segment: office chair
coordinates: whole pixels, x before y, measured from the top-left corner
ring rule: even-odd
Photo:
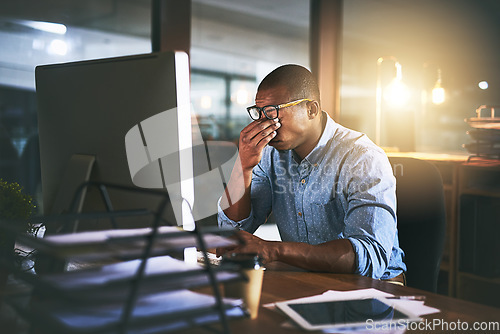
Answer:
[[[443,186],[441,176],[437,168],[429,162],[412,158],[398,157],[389,157],[396,180],[397,212],[397,220],[400,246],[405,253],[404,261],[407,266],[407,285],[413,287],[433,292],[437,291],[437,283],[445,235],[445,208]]]

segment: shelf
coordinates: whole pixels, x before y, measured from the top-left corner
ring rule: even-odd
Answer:
[[[216,322],[220,323],[223,331],[228,332],[227,319],[231,317],[241,317],[246,315],[242,301],[237,299],[222,298],[219,291],[219,283],[244,279],[235,266],[223,265],[215,268],[211,265],[188,264],[171,256],[186,248],[195,248],[205,254],[207,249],[235,245],[236,241],[220,235],[221,229],[201,229],[197,227],[192,231],[186,231],[174,226],[160,226],[162,212],[155,212],[149,228],[114,229],[47,235],[43,239],[21,234],[17,239],[17,243],[36,250],[43,259],[58,262],[77,259],[93,262],[91,267],[72,271],[48,272],[43,275],[14,271],[14,276],[32,286],[29,295],[8,295],[11,304],[35,326],[37,330],[46,333],[127,333],[164,332]],[[98,213],[68,214],[50,217],[36,217],[35,221],[63,221],[62,227],[67,229],[66,222],[72,227],[86,219],[101,220],[152,214],[144,211],[130,210]],[[210,285],[213,295],[208,295],[195,292],[186,289]],[[10,228],[5,223],[0,228]]]
[[[189,264],[167,255],[149,257],[143,267],[143,272],[138,281],[143,260],[137,259],[66,272],[39,276],[30,273],[16,272],[15,276],[33,287],[31,302],[24,306],[24,315],[40,329],[48,333],[57,332],[72,333],[89,332],[96,333],[119,332],[123,323],[127,303],[133,302],[130,315],[130,320],[126,320],[127,333],[150,331],[152,326],[164,332],[220,320],[220,306],[226,317],[241,317],[245,315],[241,300],[225,299],[218,301],[216,297],[186,290],[190,288],[213,285],[207,267],[199,264]],[[19,238],[20,242],[27,241],[30,246],[38,246],[52,254],[64,250],[58,257],[81,257],[80,252],[87,253],[95,246],[102,251],[108,246],[114,249],[118,246],[126,245],[135,251],[126,253],[143,256],[142,249],[147,246],[146,242],[137,242],[150,234],[152,229],[138,229],[136,230],[111,230],[59,235],[38,240],[27,236]],[[182,231],[175,227],[160,227],[157,240],[165,252],[165,243],[175,242],[175,247],[168,243],[167,249],[198,246],[192,232]],[[211,269],[217,283],[241,280],[241,274],[233,267],[222,266]],[[210,247],[235,244],[230,240],[220,236],[205,234],[200,236]],[[6,297],[14,304],[18,295],[12,294]],[[96,251],[92,249],[91,254],[95,255]],[[134,298],[130,299],[135,290]]]
[[[152,325],[156,327],[163,327],[165,331],[176,329],[181,326],[189,327],[189,321],[202,320],[203,316],[216,314],[216,300],[211,296],[185,290],[176,290],[140,296],[137,300],[131,316],[127,333],[134,332],[150,331]],[[120,326],[122,320],[123,302],[109,302],[103,303],[99,301],[92,303],[74,305],[73,301],[39,299],[32,302],[31,312],[42,320],[40,327],[61,332],[85,332],[98,333],[111,331],[115,333]],[[226,300],[224,302],[226,309],[240,316],[244,315],[240,307],[241,301]]]
[[[87,260],[108,258],[125,259],[137,258],[142,254],[152,232],[152,228],[140,228],[138,229],[120,229],[75,233],[61,234],[38,238],[27,235],[23,235],[18,238],[19,243],[61,259],[87,259]],[[153,244],[152,255],[161,255],[167,252],[197,246],[199,241],[193,231],[185,231],[173,226],[160,226]],[[235,245],[235,241],[213,234],[203,232],[203,238],[207,248],[214,248]]]
[[[133,261],[120,262],[88,269],[78,270],[55,274],[50,274],[39,277],[33,274],[17,274],[25,281],[37,285],[41,294],[61,296],[62,298],[76,300],[111,300],[124,297],[123,292],[132,284],[140,265],[140,260],[131,260]],[[167,291],[180,288],[193,288],[210,284],[203,267],[197,264],[187,264],[183,261],[178,260],[168,256],[161,256],[148,259],[144,274],[142,291]],[[241,279],[240,274],[222,267],[214,268],[214,272],[218,282],[226,282]]]

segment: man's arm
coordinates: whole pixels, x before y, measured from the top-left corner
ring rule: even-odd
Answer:
[[[264,263],[278,261],[311,271],[318,271],[342,273],[354,273],[356,266],[356,255],[350,241],[346,239],[333,240],[317,245],[311,245],[306,243],[292,242],[269,241],[263,240],[245,231],[238,231],[236,237],[241,241],[241,245],[231,248],[217,250],[217,256],[232,252],[241,253],[258,253],[263,259]]]
[[[397,231],[396,216],[395,180],[389,163],[385,154],[380,150],[358,150],[358,156],[352,156],[349,166],[353,166],[346,175],[340,178],[344,182],[348,200],[348,208],[345,218],[344,236],[350,240],[357,255],[357,264],[356,273],[374,278],[381,278],[387,270],[391,257]]]
[[[252,170],[260,161],[262,157],[262,152],[264,148],[276,135],[276,131],[280,126],[278,119],[272,120],[266,119],[252,122],[240,132],[239,147],[239,156],[232,171],[231,176],[225,191],[221,199],[220,205],[227,217],[234,221],[239,221],[248,217],[251,210],[250,188],[252,180]]]
[[[258,253],[266,262],[279,261],[313,271],[323,271],[343,273],[356,273],[367,276],[378,278],[382,276],[386,270],[391,253],[396,230],[395,217],[395,201],[393,175],[389,165],[380,173],[380,162],[372,163],[377,158],[366,152],[360,152],[360,160],[354,161],[351,165],[356,167],[348,169],[347,175],[343,175],[341,184],[348,190],[348,208],[345,222],[346,226],[344,231],[345,239],[334,240],[315,245],[311,245],[303,243],[277,242],[264,241],[247,233],[239,232],[238,236],[244,244],[229,250],[219,250],[219,253],[228,252]]]

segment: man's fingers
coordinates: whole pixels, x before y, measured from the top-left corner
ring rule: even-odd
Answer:
[[[242,138],[243,142],[243,143],[251,145],[253,144],[257,147],[261,141],[265,140],[270,141],[276,134],[276,130],[282,125],[279,123],[270,124],[272,125],[261,127],[257,130],[259,131],[251,131],[248,133],[244,134]]]
[[[227,253],[230,252],[234,251],[237,247],[238,246],[229,246],[231,247],[217,248],[216,251],[216,255],[217,257],[222,256]]]
[[[248,133],[252,131],[256,131],[258,132],[266,127],[271,125],[279,121],[278,119],[271,120],[267,119],[262,119],[260,120],[256,120],[247,125],[241,132],[246,133]]]
[[[267,136],[261,139],[257,145],[257,148],[260,150],[262,150],[276,135],[277,134],[276,131],[274,131]]]
[[[276,126],[276,124],[279,124],[279,119],[274,119],[276,120],[254,121],[251,128],[244,132],[247,137],[250,138],[254,138],[260,135],[261,137],[260,133],[265,132],[269,133],[280,126]]]

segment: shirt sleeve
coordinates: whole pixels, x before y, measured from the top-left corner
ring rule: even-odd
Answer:
[[[220,205],[221,198],[219,198],[218,205],[218,225],[221,227],[230,226],[244,230],[250,233],[254,233],[261,224],[265,223],[272,210],[272,193],[271,184],[267,175],[265,172],[261,162],[254,168],[252,173],[251,194],[251,211],[249,217],[236,222],[228,218],[223,211]]]
[[[396,185],[390,164],[384,152],[373,150],[362,150],[344,176],[346,183],[345,188],[348,206],[345,218],[345,227],[344,236],[349,239],[356,253],[356,273],[374,278],[381,278],[387,270],[397,232],[396,219],[396,197],[395,193]]]

